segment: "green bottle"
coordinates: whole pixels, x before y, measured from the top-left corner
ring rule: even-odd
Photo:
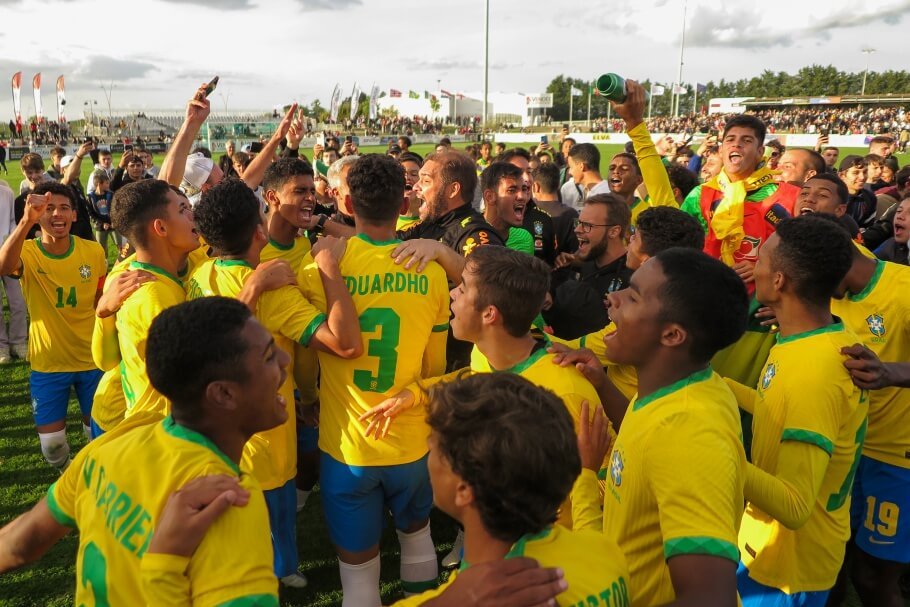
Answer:
[[[615,103],[624,103],[627,96],[627,90],[624,78],[614,73],[608,73],[602,75],[595,80],[595,89],[598,94]]]

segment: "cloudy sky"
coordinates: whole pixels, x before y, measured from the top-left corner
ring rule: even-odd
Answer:
[[[53,83],[58,75],[65,74],[70,119],[87,99],[107,108],[106,88],[112,85],[111,102],[115,109],[179,109],[198,84],[219,73],[222,82],[212,98],[214,110],[266,109],[295,100],[307,103],[318,97],[326,106],[336,81],[348,92],[356,79],[366,91],[372,83],[405,91],[441,88],[474,92],[483,89],[483,0],[67,0],[0,0],[0,76],[6,84],[16,70],[23,70],[23,114],[32,113],[30,77],[39,71],[43,73],[45,114],[54,113]],[[768,0],[754,4],[735,0],[688,0],[684,82],[746,78],[765,70],[792,71],[809,64],[832,64],[848,72],[865,69],[864,46],[877,49],[869,58],[871,70],[904,69],[910,0],[864,0],[857,9],[855,0]],[[610,70],[631,78],[673,81],[677,75],[684,0],[491,0],[490,90],[530,93],[542,91],[557,73],[588,79]],[[10,87],[3,83],[0,87],[0,117],[7,120],[12,111]]]

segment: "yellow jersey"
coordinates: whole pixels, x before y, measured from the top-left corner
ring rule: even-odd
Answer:
[[[852,332],[884,362],[910,361],[910,301],[906,301],[906,294],[910,292],[910,267],[878,260],[875,272],[866,287],[857,294],[848,294],[843,300],[832,300],[832,313],[841,318],[846,328]],[[910,389],[891,387],[869,392],[868,428],[863,446],[863,454],[873,459],[904,468],[910,468],[910,426],[906,422],[910,417]]]
[[[658,153],[645,123],[641,123],[627,132],[633,144],[644,185],[647,190],[647,195],[644,200],[635,197],[631,209],[631,225],[636,225],[638,216],[646,209],[656,206],[670,206],[674,208],[680,208],[675,198],[669,178],[661,157]]]
[[[397,417],[388,436],[380,442],[365,436],[365,425],[357,420],[360,415],[421,377],[439,374],[444,368],[444,350],[449,318],[449,295],[446,276],[442,268],[434,262],[419,273],[395,264],[389,253],[400,241],[374,241],[362,233],[349,240],[340,264],[340,269],[359,316],[365,353],[350,361],[319,351],[321,374],[319,436],[319,448],[338,461],[357,466],[378,466],[402,464],[419,460],[427,451],[426,439],[429,433],[424,411],[413,408]],[[312,257],[308,257],[299,271],[298,282],[306,298],[321,310],[326,310],[326,298],[318,269]],[[425,365],[425,360],[435,360],[432,365]]]
[[[410,216],[400,215],[396,223],[396,231],[399,231],[405,229],[409,226],[420,221],[419,217],[414,217]]]
[[[297,464],[296,411],[294,401],[294,384],[292,374],[288,374],[278,391],[285,399],[288,417],[282,425],[256,435],[248,442],[244,452],[244,457],[263,490],[270,490],[281,486],[296,476]],[[271,332],[277,345],[293,359],[295,344],[307,345],[326,317],[306,300],[296,287],[288,285],[275,290],[262,293],[258,300],[255,317]],[[203,264],[195,270],[188,283],[188,300],[215,295],[235,298],[253,272],[253,268],[244,260],[214,259]]]
[[[126,401],[123,391],[119,366],[106,371],[100,382],[93,398],[91,415],[92,419],[103,431],[108,432],[123,420],[126,410]],[[119,274],[126,270],[135,258],[135,255],[116,263],[110,270],[104,286],[105,292]],[[93,331],[104,332],[104,321],[97,319]],[[116,358],[120,359],[119,344],[116,344]],[[114,357],[113,351],[110,356]],[[103,343],[103,339],[98,343]]]
[[[39,239],[27,240],[22,246],[20,267],[16,274],[19,278],[30,319],[28,357],[32,370],[46,373],[86,371],[96,368],[91,355],[91,337],[94,324],[94,310],[96,298],[103,285],[108,268],[104,252],[98,243],[70,235],[69,248],[63,255],[53,255],[45,250]]]
[[[122,359],[120,365],[122,384],[127,406],[125,417],[140,411],[153,411],[165,414],[169,412],[170,406],[166,398],[154,389],[146,373],[145,351],[149,328],[153,320],[165,309],[183,302],[186,298],[183,283],[179,278],[152,264],[132,261],[127,269],[143,269],[155,275],[156,280],[144,283],[126,300],[116,314],[116,325],[120,350]]]
[[[536,560],[542,568],[561,568],[568,588],[556,597],[558,604],[569,607],[613,607],[629,605],[635,589],[630,587],[628,570],[624,556],[615,544],[599,533],[591,531],[571,531],[557,524],[537,534],[530,534],[522,537],[513,546],[505,558],[527,557]],[[392,607],[416,607],[442,594],[458,575],[454,571],[445,584],[436,589],[396,602]],[[463,560],[460,571],[471,566]]]
[[[240,483],[251,495],[246,507],[230,508],[215,521],[190,559],[187,570],[194,606],[217,606],[232,601],[256,604],[252,598],[277,596],[277,581],[273,572],[272,546],[268,532],[268,516],[262,492],[255,480],[244,472],[206,437],[156,413],[142,413],[127,419],[115,429],[84,447],[64,474],[47,491],[47,504],[52,515],[61,524],[79,529],[76,604],[88,606],[136,604],[141,595],[140,566],[147,549],[160,513],[170,495],[192,479],[211,474],[225,474],[240,478]]]
[[[844,557],[846,541],[850,538],[850,501],[853,478],[859,462],[866,425],[868,402],[867,393],[853,385],[839,349],[857,343],[857,337],[838,322],[823,328],[778,339],[771,351],[759,381],[754,406],[752,464],[773,475],[777,468],[780,448],[785,441],[796,441],[816,446],[831,456],[807,523],[796,530],[788,529],[754,504],[747,504],[739,537],[742,560],[754,581],[790,593],[827,590],[833,587]]]
[[[304,236],[297,236],[291,245],[283,245],[270,238],[267,244],[262,250],[260,254],[260,261],[265,262],[274,259],[283,259],[287,261],[295,273],[298,271],[303,260],[311,250],[311,245],[309,239]]]
[[[724,381],[711,368],[707,368],[642,398],[636,398],[630,404],[615,442],[607,476],[602,519],[605,536],[619,546],[629,562],[633,607],[665,604],[676,599],[667,560],[680,555],[711,555],[739,562],[737,534],[742,516],[745,460],[737,401]]]
[[[574,340],[563,340],[553,339],[575,349],[586,348],[592,351],[599,361],[606,369],[608,377],[617,389],[628,399],[634,398],[638,388],[637,371],[633,366],[625,365],[619,365],[609,359],[606,354],[606,347],[603,339],[617,329],[612,321],[601,330],[583,336]]]

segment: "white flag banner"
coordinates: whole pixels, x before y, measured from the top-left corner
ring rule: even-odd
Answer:
[[[42,123],[43,112],[41,96],[41,73],[37,73],[33,78],[33,84],[34,106],[38,123]]]
[[[65,114],[65,108],[66,102],[64,86],[64,77],[62,75],[58,77],[56,85],[57,97],[57,104],[58,122],[63,123],[66,121]]]
[[[578,89],[573,86],[571,86],[571,95],[574,96],[581,96],[582,94],[582,90]]]
[[[674,85],[673,88],[673,93],[679,95],[686,94],[687,90],[685,86],[681,85]]]
[[[369,120],[375,120],[378,115],[378,105],[377,101],[379,96],[379,87],[374,84],[371,89],[369,107]]]
[[[330,105],[330,119],[333,123],[337,121],[339,111],[340,107],[341,97],[341,92],[340,85],[336,84],[332,94]]]
[[[353,121],[356,117],[359,107],[359,100],[361,92],[360,89],[359,84],[355,82],[351,97],[350,120]]]
[[[652,96],[659,96],[664,94],[666,90],[664,86],[655,84],[651,88],[651,92]]]

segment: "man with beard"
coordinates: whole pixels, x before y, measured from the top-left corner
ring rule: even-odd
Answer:
[[[579,245],[576,255],[561,254],[556,262],[564,281],[553,288],[553,304],[544,314],[544,318],[558,336],[565,339],[574,339],[602,328],[610,321],[603,301],[609,293],[626,288],[632,273],[626,263],[626,248],[624,239],[629,227],[631,210],[624,200],[613,194],[598,194],[587,199],[576,223],[575,232]],[[553,280],[560,280],[558,274]]]

